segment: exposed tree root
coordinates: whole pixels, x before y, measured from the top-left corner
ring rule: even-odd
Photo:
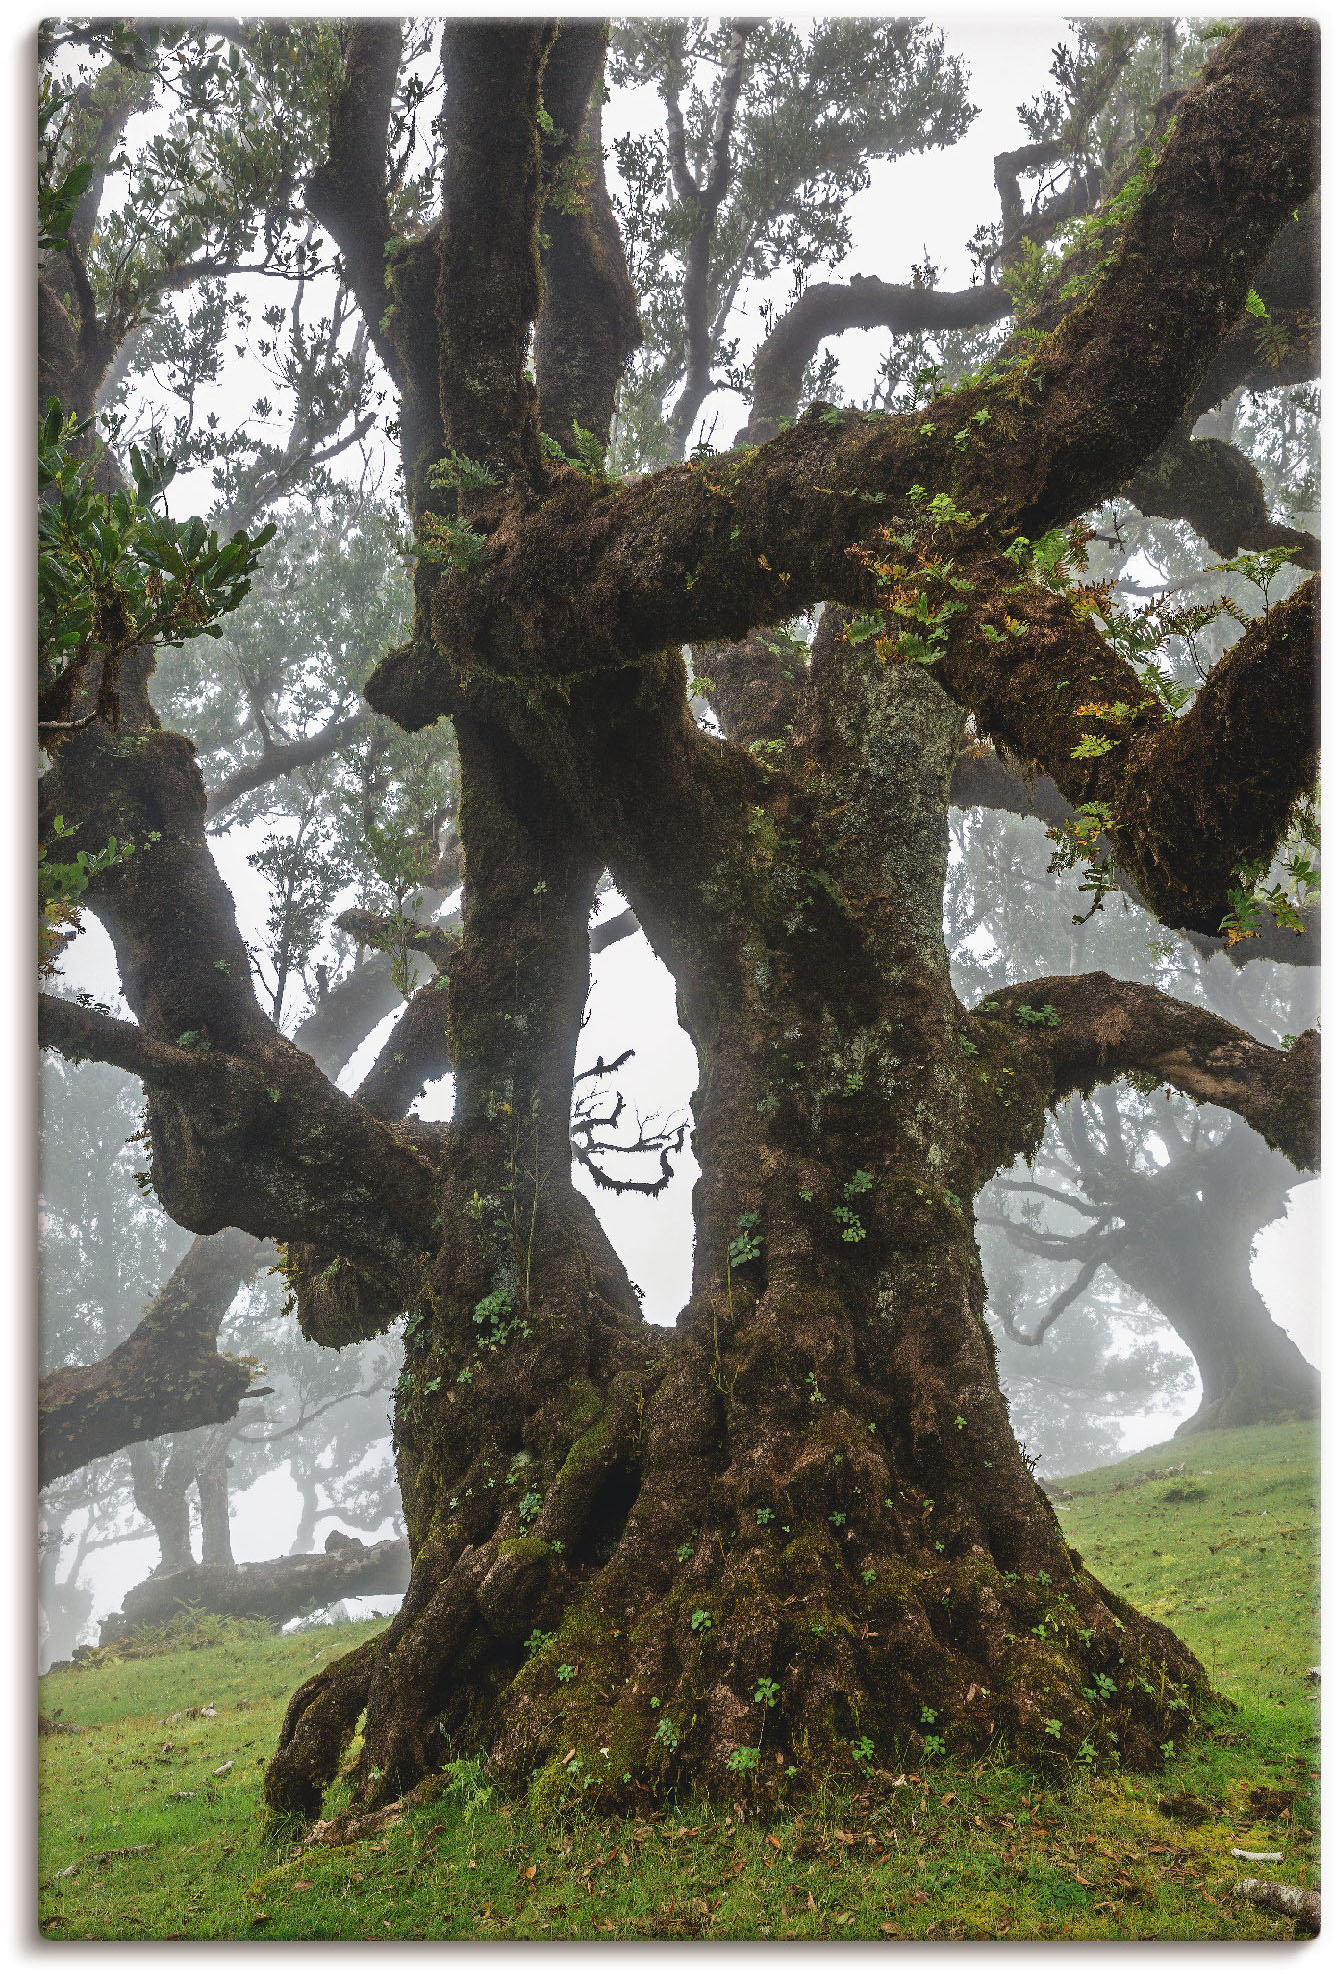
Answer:
[[[384,1638],[378,1635],[320,1671],[302,1685],[290,1701],[283,1724],[279,1751],[269,1763],[265,1778],[265,1796],[270,1808],[309,1816],[318,1810],[324,1789],[333,1780],[365,1706],[371,1679],[382,1652]]]

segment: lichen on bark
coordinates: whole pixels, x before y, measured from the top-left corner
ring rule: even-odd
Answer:
[[[1116,493],[1174,434],[1313,176],[1312,24],[1246,22],[1183,101],[1155,164],[1107,218],[1090,282],[1046,335],[920,412],[893,418],[817,406],[766,441],[618,485],[542,444],[603,435],[635,323],[605,196],[558,213],[573,138],[595,132],[596,43],[552,22],[446,23],[443,211],[389,254],[386,158],[398,30],[370,22],[349,32],[327,163],[310,186],[400,393],[405,479],[418,553],[412,633],[369,680],[369,703],[411,729],[448,714],[457,728],[464,904],[446,989],[422,990],[363,1089],[348,1097],[259,1010],[232,908],[204,846],[204,786],[188,743],[161,730],[148,698],[148,661],[127,667],[123,731],[80,734],[46,779],[53,808],[81,776],[81,844],[132,829],[154,848],[89,891],[114,940],[133,1022],[48,1002],[45,1039],[132,1067],[148,1085],[154,1184],[176,1217],[205,1232],[231,1224],[280,1239],[306,1332],[334,1346],[407,1317],[393,1428],[412,1566],[403,1605],[386,1630],[294,1695],[264,1787],[274,1809],[312,1813],[363,1729],[351,1774],[353,1808],[372,1812],[465,1753],[544,1806],[637,1804],[697,1792],[773,1808],[845,1771],[998,1747],[1031,1764],[1157,1763],[1208,1703],[1207,1675],[1183,1643],[1097,1582],[1070,1548],[1010,1426],[987,1327],[972,1202],[995,1170],[1036,1146],[1052,1103],[1130,1070],[1233,1108],[1299,1164],[1315,1156],[1316,1037],[1277,1052],[1199,1010],[1101,975],[1018,983],[970,1009],[953,992],[941,927],[948,810],[968,715],[1074,801],[1103,803],[1140,893],[1174,921],[1209,929],[1230,870],[1272,844],[1310,771],[1311,585],[1245,640],[1180,723],[1138,703],[1117,754],[1080,752],[1082,705],[1127,683],[1086,614],[1018,572],[1012,551]],[[570,1102],[589,979],[589,907],[606,870],[671,973],[699,1065],[693,1290],[674,1332],[655,1331],[570,1170]],[[880,609],[891,587],[945,581],[961,600],[950,635],[911,657],[826,609],[808,654],[774,671],[756,632],[823,604]],[[722,736],[696,725],[681,647],[729,638],[712,685]],[[457,1087],[448,1128],[402,1117],[424,1071],[449,1061]],[[601,309],[598,338],[573,351],[579,306]],[[1181,840],[1187,822],[1213,839],[1200,860]]]

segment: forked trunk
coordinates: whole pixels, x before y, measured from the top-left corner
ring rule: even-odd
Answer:
[[[588,982],[587,909],[600,857],[495,742],[461,719],[467,954],[450,987],[462,1146],[441,1210],[450,1237],[410,1325],[396,1436],[414,1570],[402,1609],[383,1635],[310,1681],[294,1698],[265,1787],[274,1807],[312,1811],[366,1709],[353,1800],[373,1809],[455,1755],[480,1753],[539,1803],[639,1804],[677,1789],[773,1804],[838,1772],[978,1752],[1000,1736],[1025,1759],[1158,1761],[1207,1692],[1204,1672],[1181,1642],[1101,1588],[1070,1549],[1011,1432],[987,1327],[970,1203],[1007,1150],[982,1121],[1036,1101],[952,993],[942,935],[947,799],[962,719],[932,679],[828,637],[788,747],[785,781],[740,769],[687,727],[675,737],[712,799],[691,828],[687,797],[649,787],[655,888],[633,857],[616,874],[681,985],[682,1016],[699,1053],[694,1294],[674,1333],[649,1329],[591,1211],[570,1186],[566,1130],[574,1052]],[[661,734],[643,760],[673,761]]]

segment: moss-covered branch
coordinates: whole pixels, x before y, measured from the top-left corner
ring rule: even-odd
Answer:
[[[464,21],[447,24],[442,52],[447,84],[444,129],[446,156],[442,179],[444,221],[440,239],[436,321],[441,412],[448,443],[500,480],[537,490],[545,478],[538,436],[536,388],[526,374],[532,328],[538,313],[541,291],[537,234],[543,191],[538,117],[543,69],[557,29],[552,21]]]
[[[542,222],[543,296],[535,334],[534,361],[543,431],[570,454],[577,445],[576,424],[606,447],[617,388],[628,357],[642,340],[637,299],[606,185],[601,138],[601,80],[607,33],[604,22],[564,21],[543,74],[543,104],[553,127],[544,144],[545,197]]]
[[[448,1073],[451,1067],[445,982],[439,976],[414,993],[356,1092],[358,1102],[374,1116],[388,1119],[404,1116],[428,1084]]]
[[[400,21],[363,19],[348,23],[341,85],[331,102],[328,156],[306,185],[306,204],[312,215],[327,227],[343,259],[346,276],[377,349],[392,378],[402,389],[406,377],[399,352],[383,325],[391,297],[387,284],[386,250],[391,238],[386,167],[390,120],[402,42]]]
[[[159,1041],[134,1024],[50,995],[41,997],[38,1040],[72,1058],[108,1061],[142,1078],[147,1089],[153,1184],[166,1210],[183,1226],[209,1235],[231,1225],[260,1236],[312,1241],[381,1266],[408,1266],[432,1238],[436,1182],[430,1161],[412,1139],[390,1129],[330,1083],[309,1056],[274,1032],[268,1046],[247,1057],[217,1049],[197,1030],[177,1045]]]
[[[1049,826],[1049,834],[1069,828],[1078,821],[1076,810],[1048,775],[1026,771],[987,743],[975,742],[962,750],[953,775],[951,798],[954,807],[992,809],[1019,816],[1033,817]],[[1230,944],[1221,936],[1189,931],[1184,936],[1193,949],[1207,958],[1221,952],[1236,968],[1260,958],[1291,965],[1318,965],[1321,955],[1321,907],[1316,904],[1304,906],[1302,932],[1282,926],[1267,912],[1253,937]],[[1111,875],[1118,887],[1143,904],[1132,877],[1115,864]]]
[[[1213,1103],[1236,1113],[1300,1170],[1316,1169],[1319,1139],[1319,1037],[1309,1029],[1286,1050],[1267,1046],[1218,1016],[1151,988],[1097,972],[1080,976],[1056,976],[1021,983],[993,994],[975,1011],[982,1029],[1005,1022],[1014,1065],[1037,1084],[1050,1108],[1072,1095],[1132,1074],[1169,1084],[1202,1103]],[[1017,1139],[1000,1161],[1033,1145],[1018,1109]]]
[[[39,1485],[43,1486],[130,1443],[233,1418],[250,1383],[251,1365],[217,1352],[217,1329],[238,1288],[254,1272],[263,1249],[251,1236],[235,1229],[212,1239],[196,1239],[128,1338],[98,1363],[59,1367],[42,1378],[39,1390]]]
[[[1168,924],[1215,935],[1220,930],[1240,866],[1270,859],[1296,801],[1311,789],[1316,768],[1317,577],[1259,618],[1211,672],[1188,713],[1174,721],[1126,662],[1066,597],[1033,583],[1016,581],[1009,564],[971,565],[976,580],[951,628],[950,650],[938,667],[943,681],[987,733],[1017,757],[1045,769],[1068,802],[1098,815],[1117,859],[1148,906]]]
[[[339,929],[352,935],[360,945],[384,953],[392,953],[397,950],[423,954],[438,972],[446,971],[458,948],[457,933],[443,925],[421,923],[417,920],[375,913],[359,908],[351,908],[341,914],[335,922]]]
[[[1212,410],[1241,386],[1256,391],[1309,381],[1319,375],[1320,357],[1318,326],[1320,231],[1319,201],[1315,194],[1298,210],[1278,234],[1252,285],[1266,310],[1265,324],[1245,308],[1207,367],[1187,410],[1190,421]]]
[[[912,484],[947,491],[1003,545],[1018,531],[1035,538],[1116,492],[1172,431],[1215,351],[1242,309],[1253,271],[1313,184],[1315,35],[1309,24],[1255,19],[1242,26],[1183,105],[1159,162],[1110,214],[1109,255],[1089,294],[1021,361],[939,400],[927,417],[875,417],[820,407],[758,449],[673,468],[620,490],[565,483],[537,508],[508,513],[476,568],[442,576],[429,613],[435,649],[421,639],[381,663],[366,688],[372,705],[412,729],[436,719],[473,675],[555,680],[634,661],[673,643],[742,635],[824,600],[871,601],[868,577],[847,554],[888,511],[907,511]]]

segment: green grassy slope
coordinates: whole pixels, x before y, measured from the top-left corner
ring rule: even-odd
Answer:
[[[259,1780],[290,1692],[319,1664],[367,1634],[366,1625],[277,1637],[260,1626],[187,1625],[140,1656],[121,1655],[47,1677],[39,1702],[48,1717],[83,1730],[41,1737],[40,1917],[47,1938],[1033,1938],[1293,1938],[1294,1926],[1234,1900],[1229,1887],[1249,1872],[1315,1884],[1316,1689],[1303,1676],[1315,1659],[1316,1440],[1311,1428],[1293,1426],[1202,1436],[1060,1484],[1063,1524],[1097,1575],[1183,1632],[1236,1705],[1174,1756],[1162,1776],[1036,1778],[996,1760],[967,1769],[945,1763],[836,1788],[805,1811],[767,1829],[722,1806],[631,1820],[538,1824],[522,1806],[500,1802],[467,1764],[444,1794],[354,1846],[315,1847],[263,1824]],[[1284,1852],[1279,1866],[1239,1865],[1230,1847]]]
[[[1057,1506],[1069,1540],[1103,1581],[1184,1636],[1211,1673],[1216,1687],[1245,1710],[1300,1708],[1307,1719],[1314,1694],[1304,1675],[1317,1663],[1317,1536],[1319,1493],[1316,1423],[1209,1433],[1151,1449],[1122,1463],[1054,1484]]]

